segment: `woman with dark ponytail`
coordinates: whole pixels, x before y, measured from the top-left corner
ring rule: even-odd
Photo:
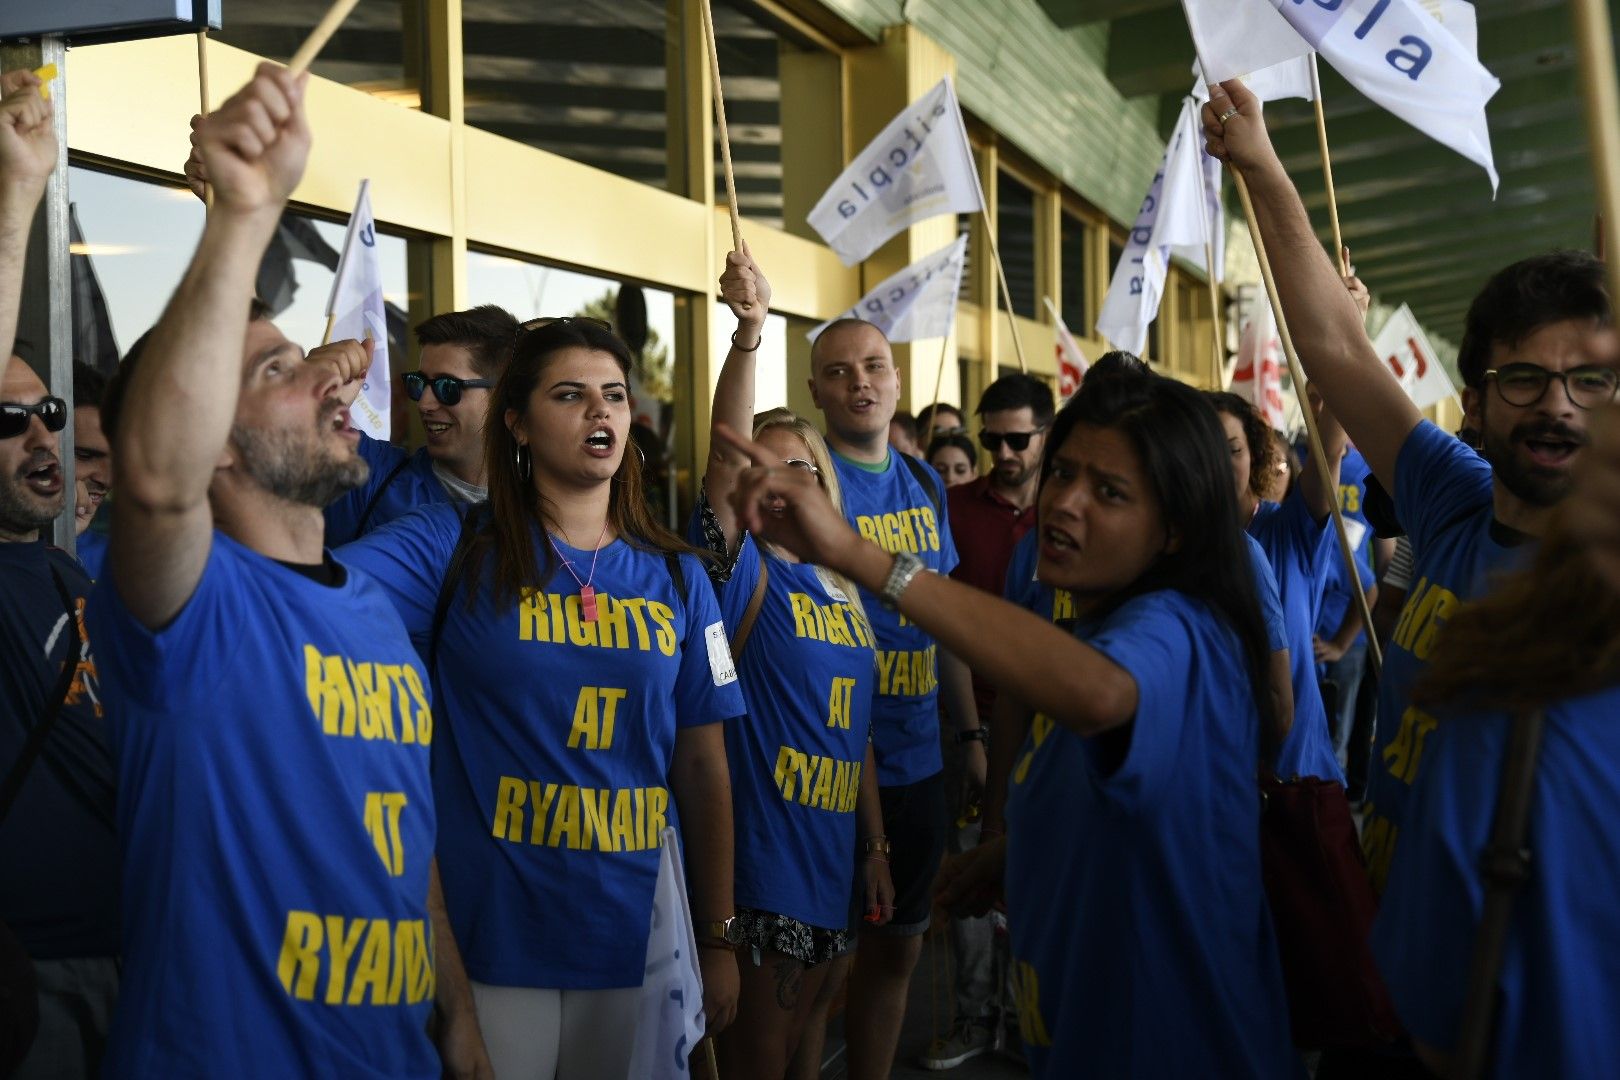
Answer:
[[[530,324],[496,388],[485,440],[490,502],[462,519],[449,507],[427,507],[339,550],[339,558],[383,583],[427,657],[437,687],[438,739],[433,766],[444,906],[464,958],[488,1051],[498,1076],[544,1080],[626,1075],[632,1051],[663,828],[679,825],[688,872],[691,912],[700,940],[726,940],[733,934],[731,801],[722,723],[745,712],[715,596],[696,550],[660,526],[647,508],[638,455],[630,444],[629,351],[605,325],[585,318]],[[699,948],[709,1032],[722,1030],[734,1012],[739,972],[730,949]]]
[[[851,578],[1039,712],[1009,781],[1007,834],[948,865],[938,899],[960,910],[986,907],[1004,876],[1022,1034],[1034,1076],[1291,1075],[1298,1073],[1270,915],[1261,883],[1256,766],[1281,740],[1267,675],[1270,651],[1218,419],[1197,390],[1149,373],[1088,381],[1051,427],[1040,499],[1040,579],[1073,595],[1079,619],[1073,636],[1021,608],[887,554],[852,531],[814,484],[740,436],[726,436],[755,463],[739,479],[732,503],[745,529]]]

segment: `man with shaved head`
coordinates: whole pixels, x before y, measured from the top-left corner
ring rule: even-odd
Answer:
[[[31,962],[37,987],[30,1002],[9,977],[0,1042],[0,1073],[22,1077],[88,1077],[98,1074],[118,985],[118,869],[113,772],[100,693],[82,616],[90,581],[71,555],[48,544],[50,526],[63,512],[67,493],[59,436],[69,420],[67,403],[52,394],[26,360],[32,349],[15,341],[28,232],[57,154],[50,107],[31,72],[0,75],[0,868],[0,951],[8,974]],[[37,1031],[22,1030],[15,1020],[37,1002]],[[15,1075],[5,1068],[25,1054]]]

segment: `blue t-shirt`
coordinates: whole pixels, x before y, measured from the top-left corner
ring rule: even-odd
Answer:
[[[1371,564],[1371,547],[1372,533],[1364,512],[1366,478],[1370,472],[1363,456],[1352,447],[1341,460],[1339,491],[1340,511],[1352,540],[1363,593],[1374,579]],[[1335,554],[1328,559],[1326,580],[1315,630],[1318,636],[1328,640],[1336,634],[1353,600],[1353,595],[1348,584],[1342,557],[1337,556],[1336,538],[1332,550]],[[1365,626],[1352,644],[1365,644]]]
[[[718,607],[702,563],[690,555],[680,556],[687,595],[679,597],[665,558],[616,539],[597,554],[593,581],[600,618],[584,621],[577,582],[560,564],[547,586],[516,604],[493,597],[491,559],[484,559],[476,605],[469,611],[461,583],[440,631],[435,676],[444,724],[432,772],[440,820],[439,866],[449,915],[469,976],[490,985],[603,990],[642,982],[662,828],[678,824],[668,782],[678,728],[721,722],[745,714]],[[397,606],[412,636],[426,652],[436,602],[463,524],[455,506],[421,508],[337,552],[340,560],[376,576]],[[589,575],[594,554],[557,543],[582,579]]]
[[[433,471],[433,462],[425,446],[411,453],[388,442],[373,439],[362,432],[357,452],[371,466],[367,481],[360,487],[346,492],[325,509],[325,543],[332,548],[348,543],[425,505],[455,502]]]
[[[1038,714],[1012,774],[1009,791],[1006,885],[1014,986],[1024,1044],[1036,1077],[1216,1075],[1274,1077],[1298,1074],[1271,915],[1262,886],[1256,779],[1259,720],[1238,639],[1203,603],[1169,590],[1135,597],[1078,635],[1132,675],[1140,698],[1130,727],[1087,740]]]
[[[105,564],[109,538],[107,534],[90,528],[75,539],[75,556],[91,581],[99,580]]]
[[[871,725],[876,656],[869,627],[842,592],[832,592],[812,565],[789,562],[761,548],[746,533],[728,578],[714,583],[728,632],[738,629],[759,581],[762,556],[769,564],[764,601],[736,663],[748,716],[727,722],[725,732],[732,785],[735,828],[735,900],[738,905],[779,914],[825,929],[844,929],[848,921],[851,855],[855,848],[857,800]]]
[[[1425,668],[1438,633],[1461,604],[1485,593],[1492,573],[1512,569],[1527,557],[1533,545],[1503,543],[1508,537],[1493,535],[1492,468],[1470,448],[1427,421],[1419,424],[1403,443],[1397,460],[1394,496],[1398,518],[1407,529],[1414,556],[1413,583],[1385,651],[1375,744],[1362,837],[1373,885],[1382,890],[1403,821],[1411,785],[1418,775],[1428,734],[1435,728],[1435,717],[1408,704],[1412,685]]]
[[[115,956],[118,951],[118,851],[115,830],[115,775],[97,666],[99,648],[92,652],[84,620],[85,599],[91,591],[90,579],[68,553],[42,542],[0,542],[0,700],[0,778],[8,774],[55,692],[63,667],[69,660],[68,606],[53,580],[53,571],[73,605],[80,636],[73,677],[63,707],[0,830],[0,917],[35,960]]]
[[[898,612],[887,610],[876,596],[863,590],[862,600],[875,634],[877,645],[877,690],[873,708],[873,745],[881,786],[900,786],[915,783],[942,771],[938,708],[938,648],[932,636]],[[845,515],[861,535],[891,553],[904,551],[919,557],[930,570],[945,576],[957,566],[958,558],[945,513],[943,486],[931,469],[927,471],[933,491],[926,491],[892,448],[882,472],[874,472],[835,453],[833,459],[841,485]]]
[[[1331,523],[1315,521],[1297,488],[1282,504],[1262,501],[1248,527],[1249,534],[1259,543],[1273,570],[1285,621],[1294,699],[1294,721],[1279,753],[1276,768],[1280,778],[1312,777],[1343,782],[1343,774],[1334,755],[1326,711],[1316,675],[1313,638],[1328,562],[1338,552]]]
[[[1494,1039],[1487,1057],[1496,1076],[1620,1077],[1620,925],[1613,903],[1620,886],[1620,836],[1613,827],[1620,810],[1620,690],[1612,688],[1548,708],[1529,819],[1530,875],[1516,895],[1497,987]],[[1510,723],[1506,714],[1445,716],[1430,735],[1420,775],[1412,790],[1371,945],[1403,1024],[1416,1039],[1445,1049],[1455,1046],[1484,898],[1480,861],[1491,831]]]
[[[436,825],[428,765],[434,725],[425,675],[400,620],[374,582],[354,572],[339,586],[322,585],[215,532],[203,575],[190,599],[165,629],[150,632],[128,611],[110,577],[97,584],[88,617],[111,710],[124,864],[124,975],[105,1069],[108,1076],[287,1076],[438,1077],[440,1063],[424,1032],[435,989],[432,930],[426,907]]]

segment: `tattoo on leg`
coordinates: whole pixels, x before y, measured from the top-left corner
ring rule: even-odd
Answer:
[[[802,984],[803,966],[798,960],[790,958],[782,958],[774,962],[776,991],[776,1000],[779,1007],[787,1012],[798,1008]]]

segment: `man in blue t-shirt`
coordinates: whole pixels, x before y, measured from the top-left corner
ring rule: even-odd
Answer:
[[[158,325],[124,361],[125,397],[102,417],[113,440],[117,497],[106,570],[88,605],[118,775],[117,820],[123,859],[123,984],[104,1071],[107,1076],[383,1076],[421,1078],[488,1068],[467,985],[437,896],[429,757],[434,727],[425,674],[400,619],[374,580],[342,568],[323,551],[322,507],[367,477],[347,415],[369,358],[358,342],[341,342],[305,358],[252,300],[255,271],[308,156],[303,77],[266,62],[244,88],[200,123],[196,137],[215,196],[196,255]],[[425,1033],[435,1003],[444,1012],[440,1062]]]
[[[1257,98],[1237,80],[1215,89],[1204,116],[1211,151],[1240,170],[1247,182],[1301,363],[1395,502],[1396,514],[1410,536],[1415,557],[1414,582],[1385,656],[1374,757],[1362,837],[1372,879],[1382,889],[1434,717],[1410,705],[1410,689],[1427,664],[1436,636],[1459,605],[1488,589],[1490,574],[1523,561],[1526,548],[1545,532],[1556,504],[1566,495],[1587,437],[1589,410],[1614,400],[1613,341],[1602,333],[1611,317],[1601,263],[1582,253],[1558,252],[1517,262],[1494,275],[1471,304],[1458,357],[1467,423],[1482,436],[1478,454],[1424,419],[1369,344],[1363,322],[1317,240],[1304,206],[1269,141]]]
[[[82,618],[90,583],[71,555],[47,544],[47,532],[64,510],[66,491],[59,436],[69,420],[67,405],[52,394],[27,362],[28,347],[15,341],[28,236],[57,154],[51,110],[34,75],[24,69],[0,76],[0,309],[0,823],[0,954],[0,1074],[22,1078],[88,1078],[97,1074],[118,989],[118,872],[112,767],[96,667]],[[19,995],[22,964],[31,963],[37,986]],[[37,1024],[29,1031],[27,1016],[37,1004]]]
[[[878,680],[871,725],[886,837],[863,837],[856,858],[888,854],[896,897],[892,922],[878,929],[862,924],[844,1021],[851,1062],[858,1075],[888,1075],[895,1055],[911,973],[919,956],[932,905],[932,883],[944,852],[948,826],[939,725],[941,701],[960,732],[974,732],[980,727],[968,667],[938,647],[933,638],[868,594],[865,599],[878,647]],[[889,448],[889,425],[899,404],[902,382],[887,339],[876,326],[858,319],[841,319],[826,327],[812,346],[810,392],[823,416],[848,518],[862,535],[889,551],[915,553],[933,573],[949,574],[958,562],[948,522],[943,485],[931,467]],[[968,781],[982,790],[987,767],[984,743],[975,739],[964,744]]]
[[[358,450],[371,469],[363,485],[346,492],[325,509],[327,545],[333,547],[355,540],[425,504],[449,502],[465,507],[487,498],[483,433],[490,402],[520,325],[515,317],[492,303],[467,310],[437,314],[414,328],[421,351],[419,370],[403,375],[407,395],[416,401],[426,437],[424,445],[414,452],[362,435]]]

